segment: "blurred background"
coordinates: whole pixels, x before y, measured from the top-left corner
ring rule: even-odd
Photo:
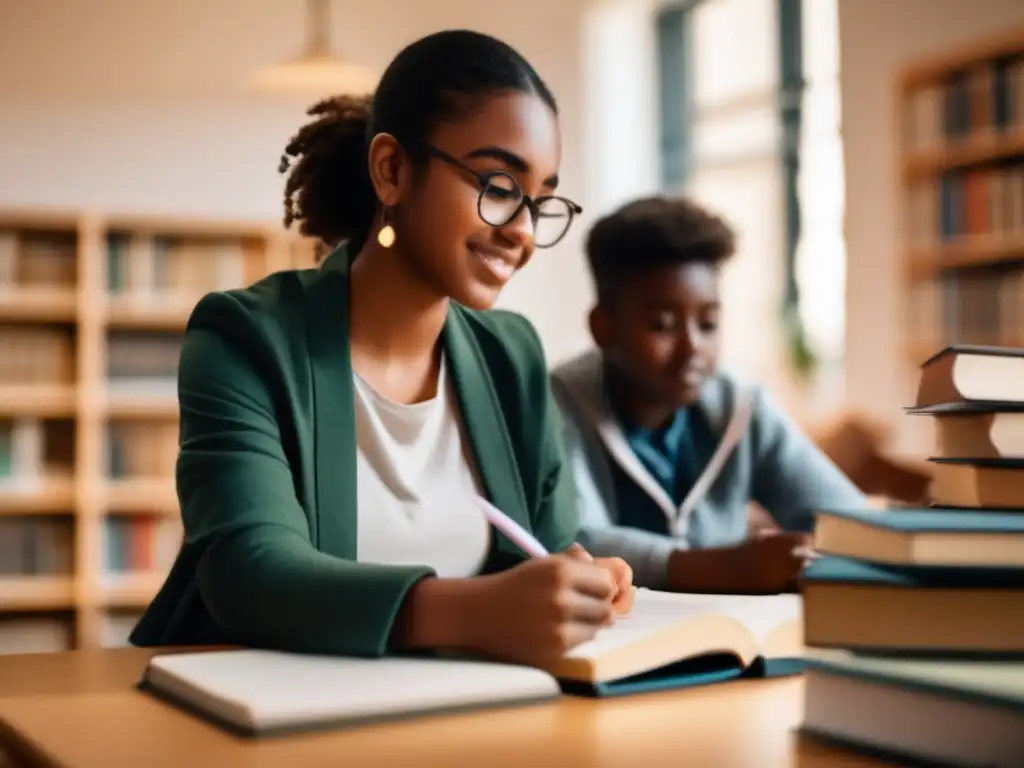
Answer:
[[[173,478],[177,434],[174,376],[181,330],[196,299],[208,290],[241,285],[271,271],[312,264],[315,245],[282,231],[281,151],[317,97],[373,82],[401,46],[437,29],[461,27],[492,33],[517,47],[543,75],[561,103],[564,142],[563,187],[587,212],[567,238],[517,277],[500,302],[533,319],[555,364],[589,345],[585,317],[592,297],[581,250],[582,237],[596,218],[634,197],[658,191],[690,194],[727,217],[739,231],[741,251],[726,272],[725,362],[764,384],[868,492],[912,501],[932,439],[928,423],[901,413],[914,399],[918,365],[948,341],[1024,345],[1024,6],[1019,0],[556,0],[486,3],[475,0],[389,0],[0,0],[0,652],[122,644],[139,611],[154,594],[176,550],[180,533]]]

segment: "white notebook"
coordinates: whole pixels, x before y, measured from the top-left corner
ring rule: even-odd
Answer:
[[[155,656],[149,663],[140,687],[237,732],[251,736],[337,726],[380,719],[462,709],[543,701],[559,696],[558,682],[543,671],[521,666],[476,661],[399,658],[373,659],[303,655],[248,649]]]

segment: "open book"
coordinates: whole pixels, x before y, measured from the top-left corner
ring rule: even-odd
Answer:
[[[448,657],[363,659],[305,655],[245,649],[159,655],[151,659],[139,687],[241,734],[259,735],[469,708],[516,705],[553,699],[562,693],[606,696],[676,688],[750,676],[800,672],[799,662],[772,666],[783,659],[793,660],[802,653],[801,605],[799,596],[745,597],[681,595],[639,590],[633,612],[546,669]]]
[[[588,642],[573,649],[546,670],[561,681],[564,691],[577,694],[606,696],[675,688],[743,677],[795,674],[802,670],[803,644],[802,605],[800,595],[742,596],[676,594],[640,589],[632,612]]]

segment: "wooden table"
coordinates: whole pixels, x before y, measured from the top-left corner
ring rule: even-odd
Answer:
[[[653,768],[661,766],[700,768],[857,768],[882,764],[798,739],[793,732],[802,717],[802,681],[798,679],[742,682],[691,690],[600,701],[572,698],[526,707],[429,717],[333,731],[256,740],[238,738],[133,689],[152,650],[128,649],[0,657],[0,746],[28,764],[69,768],[218,768],[427,766],[496,768],[553,764],[567,768]]]

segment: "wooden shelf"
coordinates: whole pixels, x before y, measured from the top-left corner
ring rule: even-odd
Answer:
[[[4,384],[0,383],[0,417],[10,417],[15,415],[46,418],[65,418],[76,414],[76,388],[69,385],[34,385]]]
[[[102,408],[104,415],[109,419],[143,419],[158,420],[177,419],[179,412],[177,400],[174,396],[152,395],[121,395],[109,395]]]
[[[16,289],[0,288],[0,322],[25,321],[50,322],[75,322],[77,318],[77,297],[74,289],[42,289],[20,287]]]
[[[179,332],[184,330],[197,300],[193,301],[168,301],[157,298],[150,301],[135,299],[111,299],[106,312],[105,320],[108,327],[117,329]]]
[[[74,583],[72,577],[30,576],[8,577],[0,576],[0,611],[46,611],[67,610],[75,607],[75,596]]]
[[[178,505],[174,478],[108,481],[105,485],[104,494],[104,506],[108,513],[123,513],[132,514],[177,511]]]
[[[110,213],[103,216],[103,226],[108,231],[124,231],[146,235],[154,235],[203,239],[224,239],[257,241],[263,248],[266,242],[282,235],[278,226],[272,223],[237,220],[205,219],[158,215],[147,215]],[[287,237],[290,241],[297,238]]]
[[[1019,55],[1021,51],[1021,42],[1024,38],[1024,26],[1017,25],[1001,32],[1000,34],[982,39],[961,48],[952,50],[947,49],[917,61],[905,68],[900,79],[900,89],[905,91],[920,87],[944,79],[951,73],[972,65],[1005,56]]]
[[[15,516],[65,514],[73,511],[75,507],[75,489],[73,479],[69,478],[46,478],[40,481],[37,487],[5,487],[0,484],[0,516]]]
[[[98,587],[94,598],[91,602],[100,607],[111,609],[134,609],[143,610],[158,592],[163,582],[163,574],[156,574],[135,574],[113,577],[107,582]]]
[[[954,140],[945,145],[925,151],[916,151],[905,159],[903,166],[904,176],[909,180],[926,175],[1024,156],[1024,130],[1017,130],[1011,133],[1003,134],[993,132],[986,135],[974,135],[961,140]]]
[[[924,250],[910,251],[905,260],[910,269],[910,277],[915,278],[933,276],[937,271],[945,269],[992,265],[1010,262],[1024,262],[1024,238],[1000,238],[988,236],[965,237],[954,243]]]
[[[77,232],[82,226],[84,220],[94,216],[89,212],[48,208],[24,207],[6,207],[0,210],[0,229],[17,229],[51,231]]]
[[[153,553],[136,546],[135,534],[180,536],[180,514],[173,475],[178,413],[173,376],[163,375],[170,387],[134,388],[125,384],[124,353],[111,354],[115,344],[130,335],[128,346],[144,344],[147,333],[164,341],[142,354],[174,355],[165,333],[183,332],[197,301],[209,290],[243,286],[273,272],[311,266],[314,243],[268,222],[227,221],[89,211],[0,208],[0,322],[8,333],[21,334],[25,360],[45,347],[37,359],[21,366],[22,353],[16,353],[0,371],[0,420],[6,430],[14,423],[23,442],[46,467],[73,463],[61,477],[50,476],[35,489],[0,478],[0,523],[17,532],[38,524],[71,550],[73,571],[68,577],[0,576],[0,647],[5,622],[22,613],[74,612],[74,647],[96,647],[104,636],[103,623],[108,611],[137,612],[145,608],[161,586],[174,540],[160,538]],[[126,480],[107,480],[113,439],[126,446],[125,434],[157,435],[150,452],[142,441],[138,455],[121,450],[117,474],[151,471],[127,468],[128,464],[161,468],[157,476]],[[162,563],[155,571],[120,577],[108,576],[126,565],[143,568],[142,561]],[[116,568],[105,560],[114,541],[121,554]],[[107,382],[108,367],[122,370],[119,380]],[[175,299],[169,285],[188,298]],[[38,447],[39,438],[56,453]],[[10,465],[14,451],[0,466]]]

